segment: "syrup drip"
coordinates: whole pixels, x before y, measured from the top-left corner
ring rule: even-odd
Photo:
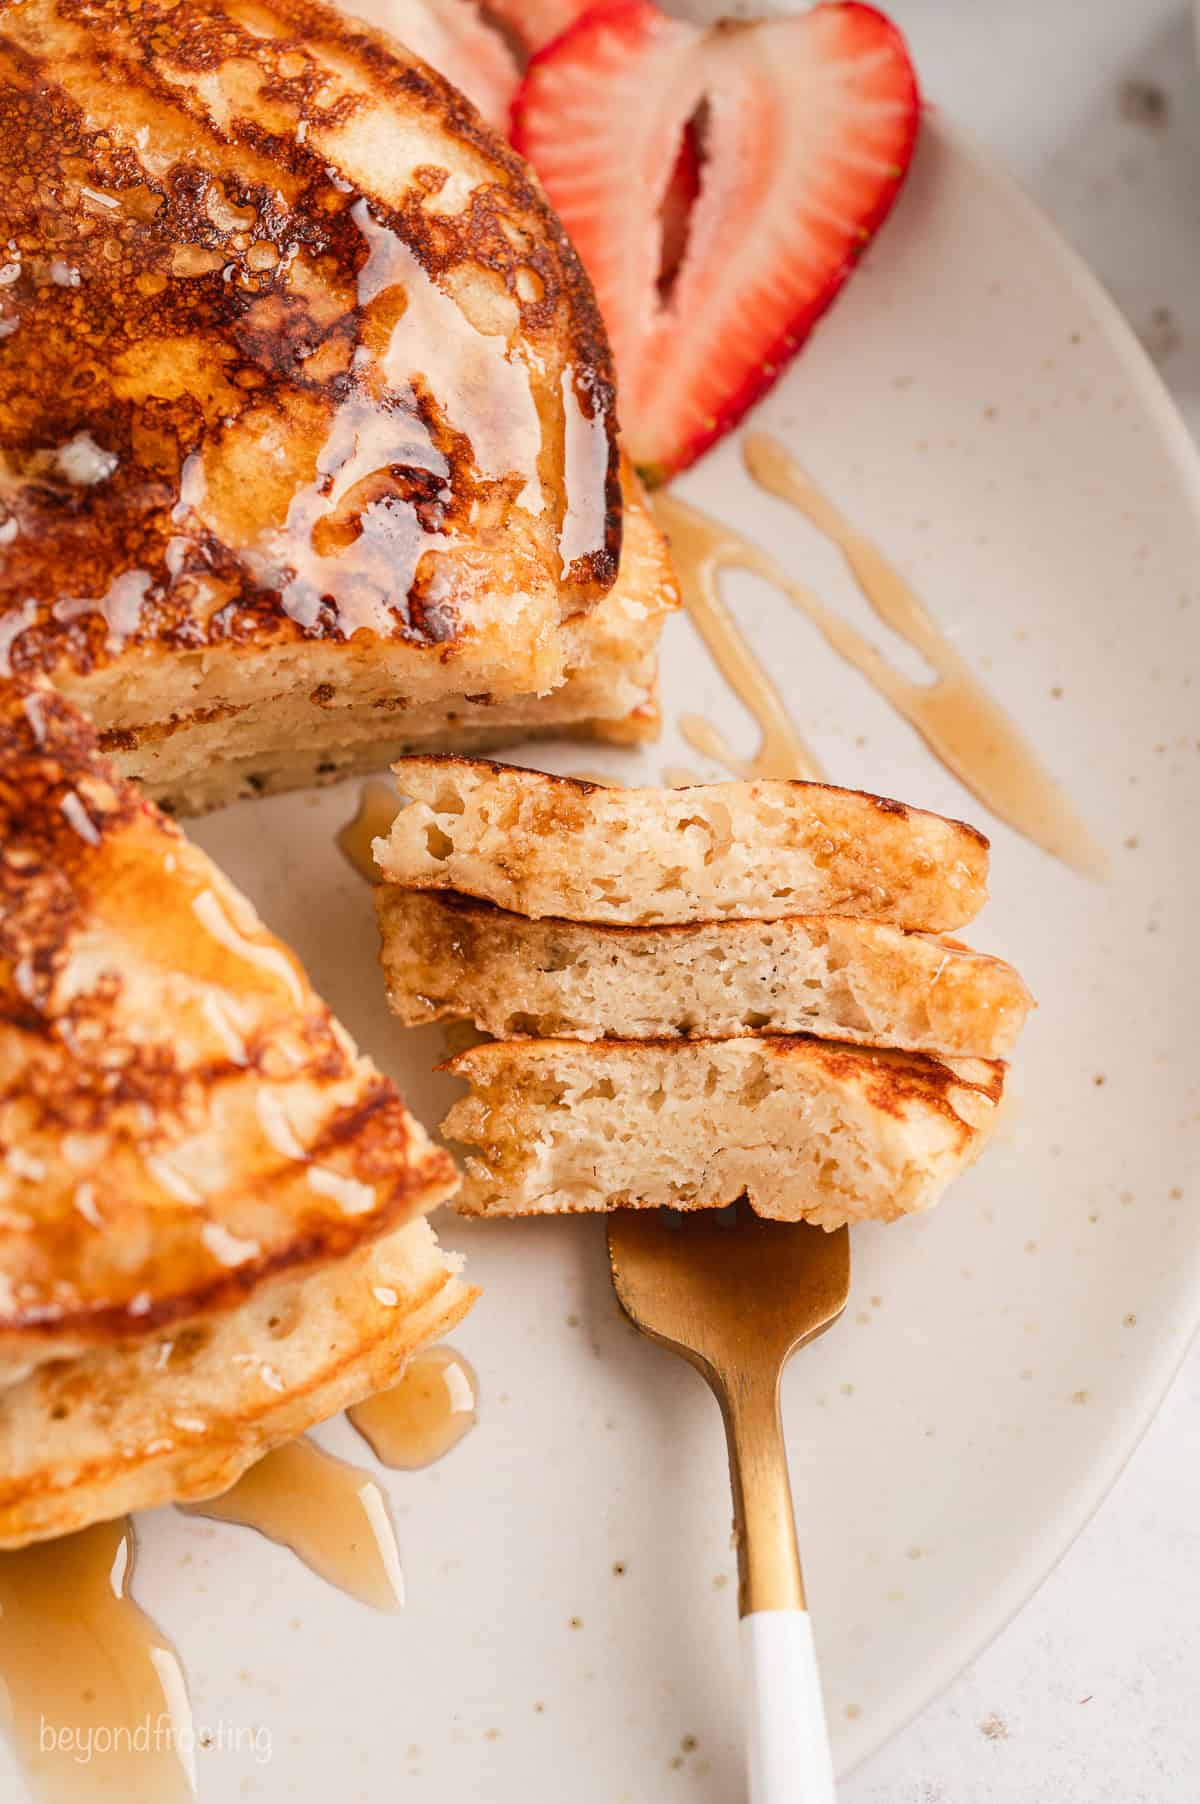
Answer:
[[[377,1483],[367,1473],[326,1453],[305,1436],[275,1449],[249,1469],[230,1490],[206,1502],[185,1506],[187,1513],[245,1525],[291,1550],[318,1575],[356,1599],[382,1611],[397,1611],[404,1602],[403,1576],[395,1536],[385,1497]]]
[[[336,839],[341,852],[358,874],[374,885],[381,880],[381,874],[375,862],[371,848],[374,839],[387,836],[400,809],[401,802],[394,785],[380,780],[366,782],[362,789],[356,814],[337,834]]]
[[[666,493],[654,496],[654,512],[669,538],[673,562],[686,608],[726,681],[758,723],[761,738],[757,752],[750,761],[736,758],[719,730],[698,716],[684,715],[680,724],[683,737],[695,750],[726,765],[739,776],[820,779],[820,766],[796,731],[780,693],[755,656],[720,594],[717,576],[723,568],[750,568],[775,580],[774,567],[744,539]]]
[[[568,370],[563,373],[561,387],[564,415],[564,511],[559,537],[560,556],[565,574],[577,560],[584,560],[603,548],[605,540],[605,480],[609,451],[604,419],[598,408],[586,413],[578,397],[576,372]]]
[[[747,779],[763,776],[780,777],[800,777],[817,780],[822,774],[814,760],[804,752],[793,761],[782,762],[774,758],[766,760],[772,768],[761,769],[761,757],[746,761],[737,755],[720,729],[705,717],[688,713],[680,717],[679,725],[681,737],[699,754],[723,765],[737,775]]]
[[[310,482],[296,481],[282,529],[263,534],[261,544],[245,553],[248,564],[265,587],[278,590],[283,611],[308,632],[319,624],[328,595],[336,596],[336,629],[345,639],[364,628],[387,638],[398,618],[409,625],[408,600],[426,550],[453,544],[440,526],[450,497],[449,466],[432,444],[410,391],[396,387],[391,410],[384,413],[373,396],[353,389],[334,411]],[[426,628],[434,631],[432,611]]]
[[[409,1470],[426,1467],[444,1456],[471,1430],[477,1418],[478,1386],[476,1374],[466,1359],[452,1348],[438,1346],[420,1351],[410,1360],[397,1386],[348,1409],[347,1416],[381,1461],[390,1467]]]
[[[90,899],[100,927],[124,938],[136,938],[139,959],[148,969],[185,970],[197,986],[210,985],[240,997],[259,996],[303,1006],[307,985],[295,958],[269,934],[247,903],[188,848],[153,828],[109,839],[105,857],[90,880]],[[73,824],[82,835],[83,821],[77,817]]]
[[[517,504],[539,512],[542,502],[538,471],[543,432],[525,347],[515,335],[486,331],[470,319],[455,298],[429,276],[404,240],[374,219],[365,200],[353,204],[351,214],[369,246],[369,255],[357,278],[358,301],[392,325],[403,318],[403,330],[382,331],[382,375],[395,389],[417,379],[427,386],[450,421],[470,423],[472,455],[480,475],[489,481],[515,478],[521,483]],[[434,349],[438,353],[433,367],[412,368],[414,353],[427,363]]]
[[[135,1562],[135,1540],[128,1520],[97,1524],[76,1534],[0,1555],[0,1674],[7,1699],[8,1727],[34,1796],[44,1804],[93,1804],[109,1797],[123,1804],[181,1804],[195,1796],[192,1721],[182,1669],[174,1650],[128,1595]]]
[[[861,592],[883,623],[916,649],[937,673],[933,684],[913,683],[893,668],[880,651],[808,588],[792,580],[776,562],[735,532],[670,497],[659,497],[655,505],[670,536],[688,607],[727,673],[745,649],[731,617],[720,601],[715,580],[722,569],[741,568],[764,576],[816,624],[831,647],[862,674],[921,735],[940,761],[995,813],[1023,835],[1082,874],[1100,878],[1107,872],[1107,858],[1016,726],[984,688],[896,568],[817,489],[786,450],[766,434],[750,434],[743,445],[747,469],[759,487],[796,507],[843,555]],[[763,724],[765,745],[778,693],[756,688],[753,679],[746,688],[735,687]],[[700,749],[727,762],[717,730],[691,720]],[[776,774],[809,775],[809,770],[797,768]]]

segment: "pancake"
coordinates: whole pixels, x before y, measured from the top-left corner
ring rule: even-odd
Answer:
[[[11,1379],[32,1365],[235,1307],[260,1285],[345,1255],[453,1192],[457,1173],[406,1109],[394,1087],[354,1046],[291,956],[212,862],[98,755],[93,733],[64,698],[48,688],[0,684],[0,1373]]]
[[[391,745],[394,708],[447,713],[448,698],[546,696],[563,682],[569,652],[564,626],[612,588],[620,555],[621,505],[610,354],[588,280],[532,174],[452,86],[394,41],[312,0],[201,0],[185,7],[168,0],[27,0],[0,13],[0,229],[12,250],[0,294],[0,671],[44,672],[86,711],[127,775],[143,778],[173,732],[187,733],[173,775],[190,768],[239,719],[239,781],[254,759],[296,781],[343,741],[350,711]],[[288,761],[299,739],[313,754],[304,772]]]
[[[726,1206],[745,1194],[756,1212],[774,1219],[811,1222],[827,1229],[865,1220],[890,1221],[936,1204],[949,1182],[974,1160],[992,1130],[1003,1095],[1006,1067],[998,1062],[945,1059],[783,1036],[655,1042],[524,1040],[477,1045],[440,1067],[470,1082],[471,1093],[453,1106],[442,1126],[447,1138],[467,1143],[466,1178],[457,1205],[464,1213],[495,1216],[602,1211],[619,1207],[713,1208]]]
[[[451,1330],[477,1294],[457,1274],[457,1261],[441,1251],[427,1222],[414,1221],[313,1274],[262,1289],[239,1307],[204,1323],[46,1364],[18,1384],[0,1391],[0,1547],[13,1547],[169,1501],[194,1501],[220,1494],[270,1448],[396,1381],[407,1358],[423,1343]]]
[[[812,783],[767,778],[675,789],[611,788],[537,771],[451,756],[417,756],[394,766],[401,791],[412,799],[373,851],[385,881],[416,889],[455,890],[518,913],[628,926],[834,912],[932,932],[952,929],[973,918],[987,897],[988,840],[965,824],[874,795]]]
[[[659,726],[657,694],[658,644],[664,622],[680,600],[664,537],[654,520],[632,467],[623,463],[624,523],[618,581],[593,607],[562,622],[563,681],[547,695],[457,695],[420,705],[391,695],[360,708],[331,686],[327,694],[285,694],[257,705],[203,710],[160,727],[125,734],[112,754],[117,766],[136,772],[146,791],[176,813],[198,813],[239,796],[259,795],[307,783],[329,783],[379,767],[428,746],[490,751],[531,737],[578,736],[629,744],[655,737]],[[315,744],[310,724],[315,706],[322,715],[320,738]]]
[[[627,927],[544,919],[533,920],[458,895],[378,885],[375,891],[389,1004],[406,1025],[463,1017],[493,1036],[647,1039],[802,1032],[841,1041],[960,1057],[998,1058],[1011,1052],[1033,1000],[1011,965],[942,936],[910,932],[886,924],[833,915]]]

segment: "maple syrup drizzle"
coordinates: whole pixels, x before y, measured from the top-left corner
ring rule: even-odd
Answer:
[[[374,884],[381,880],[381,874],[375,862],[371,848],[373,840],[387,835],[402,805],[394,784],[379,780],[371,780],[363,785],[356,814],[336,835],[337,844],[350,865],[367,881]]]
[[[679,727],[681,736],[690,747],[701,755],[723,765],[738,776],[750,779],[756,776],[803,776],[815,778],[820,774],[810,760],[798,759],[793,768],[778,768],[767,771],[758,769],[756,760],[747,761],[734,752],[725,736],[713,722],[700,715],[686,713],[680,716]]]
[[[182,1804],[195,1796],[192,1722],[183,1671],[174,1650],[128,1593],[136,1559],[132,1525],[125,1519],[95,1525],[78,1533],[0,1555],[0,1676],[7,1703],[7,1725],[34,1796],[43,1804],[92,1804],[101,1797],[125,1804]]]
[[[758,723],[761,741],[753,759],[743,760],[734,755],[719,730],[699,716],[687,715],[680,721],[682,736],[695,750],[726,765],[740,776],[820,779],[823,772],[794,727],[780,693],[746,642],[720,593],[718,579],[721,569],[738,567],[755,570],[776,581],[774,566],[739,534],[718,524],[669,494],[657,493],[653,498],[654,511],[667,536],[685,607],[726,681]]]
[[[978,680],[897,569],[815,486],[785,448],[766,434],[748,434],[743,447],[748,474],[764,490],[796,507],[844,556],[858,587],[881,621],[917,650],[935,670],[934,683],[914,683],[894,669],[880,651],[809,588],[789,577],[774,560],[733,530],[668,496],[656,499],[656,509],[670,537],[688,609],[698,621],[716,622],[717,660],[723,670],[735,659],[741,636],[727,610],[711,608],[720,569],[741,568],[764,576],[817,626],[833,650],[858,670],[922,736],[940,761],[995,813],[1023,835],[1082,874],[1102,878],[1108,867],[1106,856],[1016,726]],[[725,744],[716,730],[692,721],[701,750],[728,763],[717,747]],[[738,692],[756,713],[753,690]]]
[[[187,1513],[248,1526],[290,1550],[321,1577],[356,1599],[383,1611],[397,1611],[404,1602],[403,1574],[388,1506],[380,1486],[365,1472],[327,1453],[306,1436],[273,1450],[246,1471],[230,1490],[205,1502],[184,1506]]]
[[[415,1353],[396,1386],[348,1409],[348,1418],[383,1463],[394,1468],[410,1470],[426,1467],[444,1456],[468,1433],[477,1420],[478,1382],[473,1368],[463,1356],[450,1347],[436,1346]]]
[[[564,573],[569,572],[577,559],[585,559],[604,547],[606,479],[609,451],[607,433],[601,412],[593,406],[586,412],[579,398],[577,372],[569,368],[560,380],[563,409],[563,508],[559,536],[559,548]]]

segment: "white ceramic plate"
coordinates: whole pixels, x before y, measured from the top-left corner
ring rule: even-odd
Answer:
[[[931,608],[1039,747],[1112,854],[1112,882],[1086,882],[990,819],[788,605],[748,577],[728,593],[833,778],[980,820],[993,837],[993,899],[972,937],[1016,960],[1042,1001],[1015,1066],[1015,1108],[989,1155],[930,1218],[855,1234],[855,1293],[844,1323],[790,1368],[785,1400],[800,1529],[840,1768],[856,1763],[935,1693],[1028,1596],[1094,1508],[1147,1422],[1189,1338],[1198,1313],[1196,864],[1200,481],[1194,454],[1150,366],[1097,286],[1010,183],[931,120],[898,211],[858,278],[759,416],[911,575]],[[138,1595],[178,1643],[212,1748],[199,1754],[202,1797],[314,1801],[413,1796],[505,1804],[734,1799],[741,1786],[729,1508],[719,1418],[695,1374],[634,1336],[614,1310],[598,1221],[464,1227],[447,1215],[443,1237],[466,1250],[486,1297],[456,1337],[483,1379],[481,1424],[444,1463],[420,1475],[386,1475],[408,1572],[409,1608],[399,1619],[372,1615],[248,1532],[161,1512],[142,1521]],[[398,1030],[381,1001],[369,896],[332,844],[356,797],[349,788],[240,807],[201,824],[198,835],[296,947],[337,1009],[432,1122],[446,1097],[429,1074],[440,1036]],[[749,750],[752,730],[682,618],[664,646],[665,739],[641,756],[579,746],[528,758],[645,781],[697,758],[674,735],[680,708],[705,712]],[[834,554],[781,505],[754,493],[727,445],[687,478],[680,491],[762,541],[862,626],[876,630]],[[338,1422],[320,1438],[369,1464],[366,1447]]]

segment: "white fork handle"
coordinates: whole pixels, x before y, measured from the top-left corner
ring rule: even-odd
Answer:
[[[789,1609],[755,1611],[740,1620],[750,1804],[835,1804],[833,1768],[810,1619],[806,1611]]]

